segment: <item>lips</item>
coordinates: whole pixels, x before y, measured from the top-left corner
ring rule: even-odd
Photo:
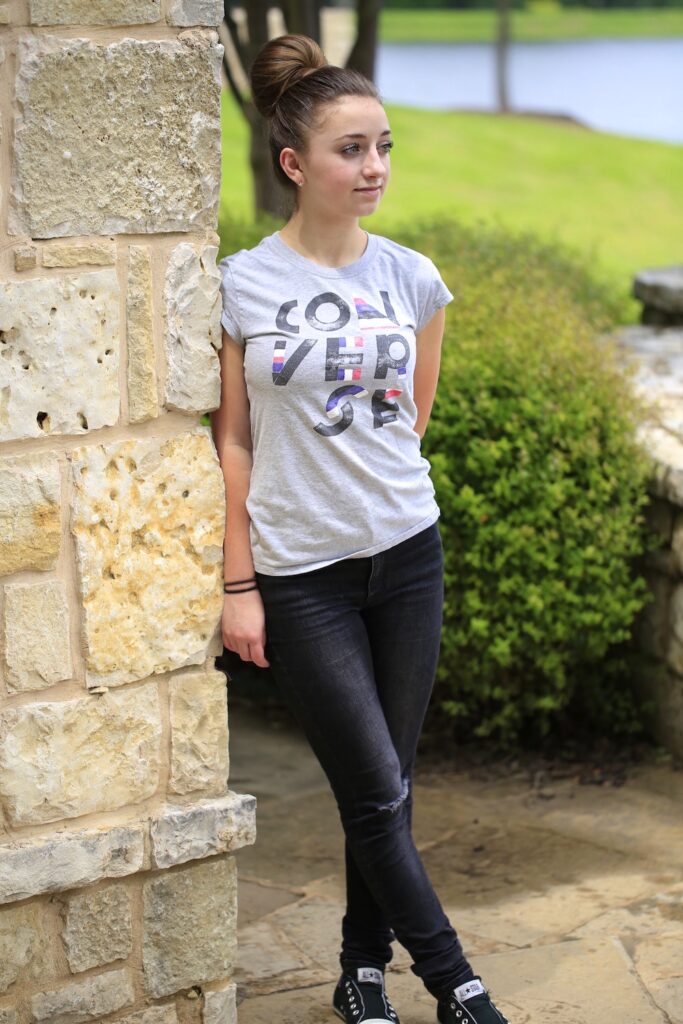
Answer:
[[[362,192],[370,194],[380,191],[381,186],[376,186],[372,187],[368,187],[357,189],[355,190]]]

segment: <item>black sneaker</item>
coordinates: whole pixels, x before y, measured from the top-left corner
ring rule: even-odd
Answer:
[[[448,996],[438,1001],[437,1008],[437,1017],[440,1024],[510,1024],[507,1019],[492,1002],[478,975],[474,978],[454,988]]]
[[[365,967],[342,973],[334,992],[333,1001],[333,1010],[347,1024],[399,1024],[399,1019],[385,992],[384,985],[384,974],[379,968]]]

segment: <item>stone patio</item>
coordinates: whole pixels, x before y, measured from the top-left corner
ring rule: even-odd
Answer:
[[[415,783],[415,836],[429,872],[473,966],[513,1024],[683,1024],[683,772],[672,757],[654,748],[651,758],[628,768],[624,778],[591,779],[572,771],[497,773],[454,767],[436,772],[418,764]],[[237,851],[239,879],[239,964],[237,974],[240,1024],[311,1024],[334,1019],[330,1006],[332,989],[338,975],[338,937],[343,908],[342,831],[327,782],[303,737],[294,728],[231,697],[231,777],[236,788],[258,796],[256,845]],[[403,1024],[435,1024],[434,1002],[410,970],[408,954],[396,943],[394,960],[388,970],[388,990]]]

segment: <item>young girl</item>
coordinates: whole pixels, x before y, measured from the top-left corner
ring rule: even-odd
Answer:
[[[268,42],[257,55],[251,71],[253,102],[268,121],[275,173],[294,196],[294,211],[283,229],[222,260],[222,403],[213,415],[213,432],[226,483],[225,592],[222,631],[226,648],[271,670],[330,781],[345,835],[347,904],[342,923],[340,978],[333,995],[333,1010],[349,1024],[399,1024],[384,989],[384,973],[396,937],[414,959],[412,969],[436,999],[440,1024],[508,1024],[473,971],[431,885],[411,836],[412,770],[418,739],[436,673],[443,608],[443,555],[434,490],[420,446],[430,415],[438,377],[446,304],[453,298],[429,257],[360,228],[359,218],[375,212],[389,180],[391,131],[375,86],[359,73],[328,65],[318,45],[306,36],[286,35]]]

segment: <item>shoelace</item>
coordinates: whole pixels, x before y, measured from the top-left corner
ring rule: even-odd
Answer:
[[[348,979],[345,983],[345,987],[351,1011],[354,1016],[359,1016],[361,1012],[361,1008],[357,1006],[354,986],[357,986],[359,991],[361,990],[361,985],[365,984],[372,992],[382,996],[389,1016],[396,1020],[398,1019],[397,1014],[386,994],[383,984],[381,987],[371,983],[363,983],[355,982],[352,984]]]
[[[487,989],[485,994],[476,995],[466,1000],[459,1000],[455,1003],[453,993],[448,999],[449,1006],[451,1010],[455,1010],[456,1017],[461,1018],[460,1024],[477,1024],[476,1019],[467,1015],[477,1010],[478,1006],[473,1006],[472,1010],[468,1010],[466,1006],[467,1002],[475,1003],[476,1000],[483,1000],[482,1006],[491,1006],[500,1017],[501,1024],[509,1024],[508,1020],[494,1004]],[[459,1001],[460,1007],[457,1006]]]

